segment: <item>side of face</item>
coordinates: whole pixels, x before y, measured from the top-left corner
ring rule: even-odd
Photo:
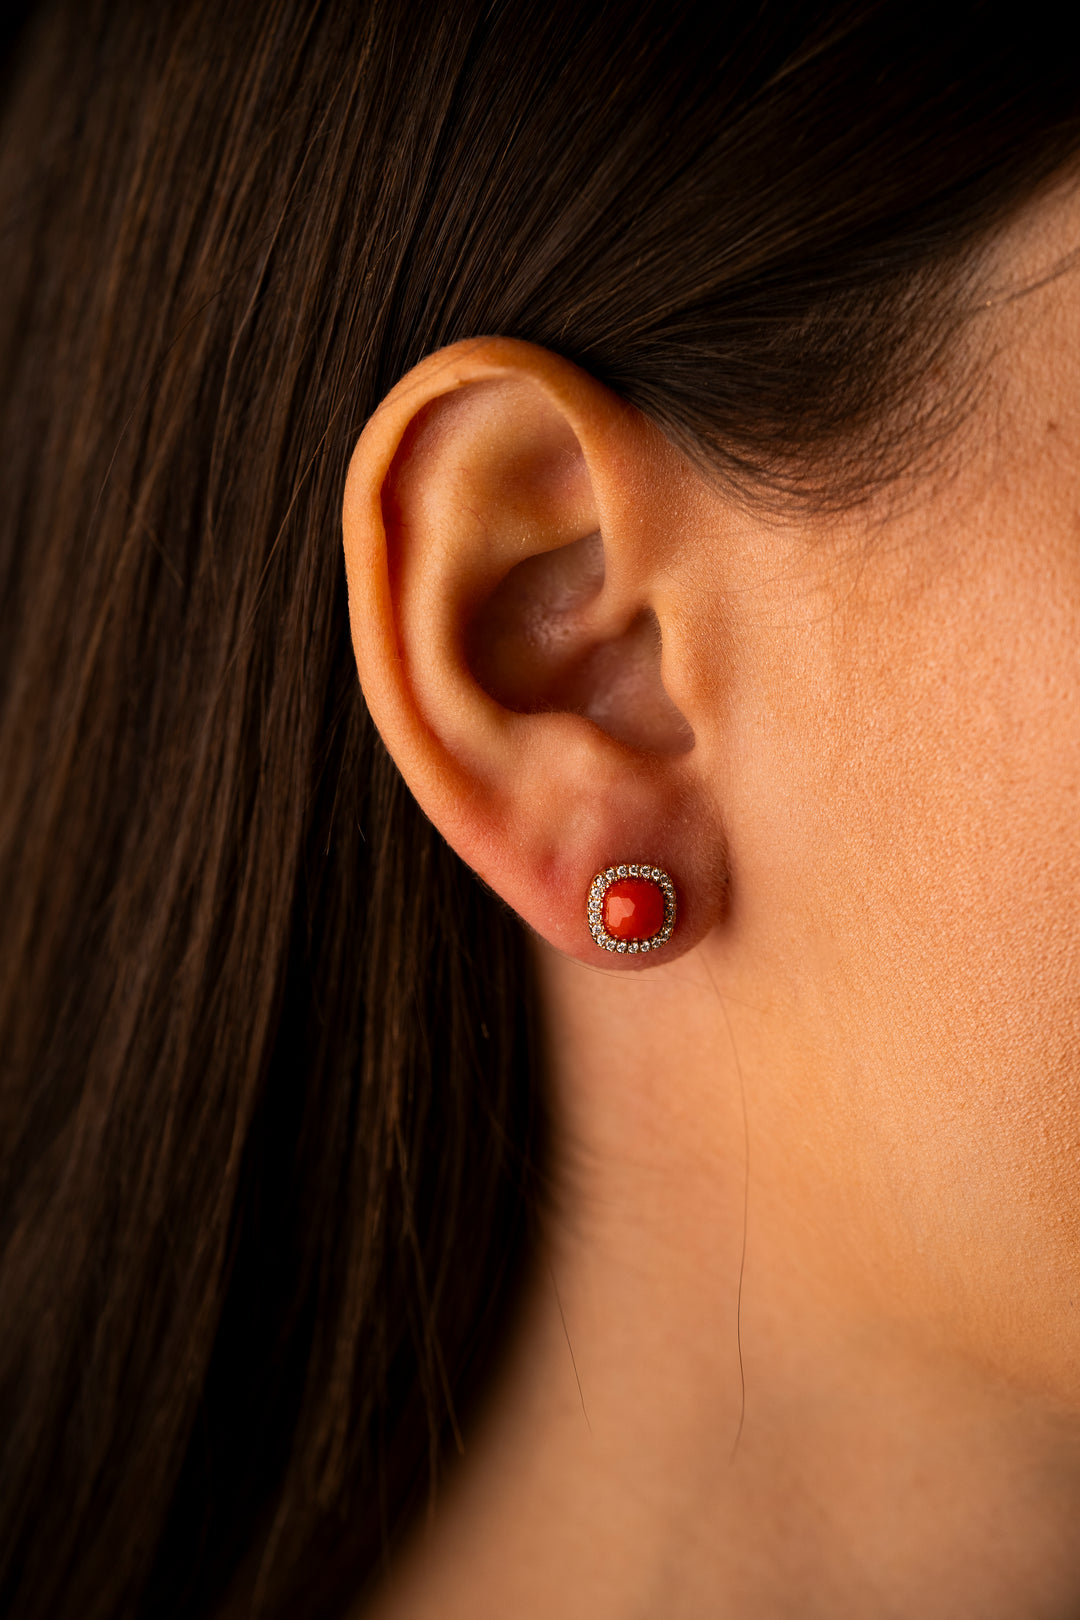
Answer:
[[[776,1248],[794,1205],[814,1211],[814,1238],[797,1261],[822,1296],[979,1361],[1005,1376],[1080,1405],[1080,835],[1080,283],[1069,273],[986,317],[995,349],[985,397],[936,477],[848,518],[749,534],[736,571],[722,546],[703,547],[697,587],[702,642],[720,599],[736,651],[696,712],[724,716],[715,793],[724,802],[733,863],[731,916],[706,944],[731,995],[731,1018],[748,1078],[757,1173],[783,1194],[763,1199],[757,1219],[777,1223]]]
[[[354,647],[371,713],[421,805],[467,862],[555,949],[592,970],[699,977],[722,1002],[745,1096],[752,1158],[753,1252],[769,1258],[771,1280],[827,1319],[850,1319],[982,1365],[997,1376],[1080,1408],[1080,839],[1080,279],[1039,275],[1080,239],[1080,210],[1069,197],[1001,244],[1001,287],[971,328],[986,357],[982,399],[936,469],[843,515],[763,514],[703,477],[637,414],[559,357],[501,340],[477,340],[431,357],[399,384],[362,435],[350,472],[344,523]],[[674,874],[680,891],[680,925],[667,958],[597,962],[584,907],[592,875],[617,859],[650,858]],[[716,1087],[731,1064],[715,1052]]]

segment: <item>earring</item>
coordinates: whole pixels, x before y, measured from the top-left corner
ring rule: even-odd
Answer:
[[[676,892],[670,876],[658,866],[635,864],[612,866],[594,877],[588,896],[588,923],[594,942],[604,950],[628,954],[638,954],[659,948],[670,939],[676,916]]]

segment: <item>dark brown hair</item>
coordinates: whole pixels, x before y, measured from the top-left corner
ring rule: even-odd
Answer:
[[[460,337],[497,331],[553,347],[610,384],[720,478],[849,497],[910,459],[924,414],[922,382],[961,325],[974,248],[1080,146],[1080,90],[1071,43],[1039,8],[971,4],[516,0],[57,0],[33,16],[8,80],[1,172],[5,263],[0,757],[3,900],[0,1341],[0,1610],[20,1620],[214,1614],[335,1615],[372,1577],[453,1447],[504,1334],[524,1266],[545,1150],[538,1038],[524,942],[515,919],[458,862],[412,804],[363,709],[349,643],[338,535],[344,472],[359,429],[386,390],[423,354]]]

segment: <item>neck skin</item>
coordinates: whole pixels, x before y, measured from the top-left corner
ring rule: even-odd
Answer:
[[[416,1535],[375,1613],[379,1620],[494,1616],[690,1620],[706,1617],[889,1617],[1049,1620],[1080,1612],[1080,1452],[1074,1423],[1039,1397],[996,1380],[918,1327],[889,1317],[888,1289],[851,1288],[828,1215],[819,1232],[803,1192],[815,1168],[801,1163],[783,1107],[784,1086],[762,1087],[754,1050],[762,1010],[716,990],[731,974],[712,940],[678,963],[632,978],[589,969],[539,947],[564,1174],[520,1330],[456,1478],[430,1524]]]

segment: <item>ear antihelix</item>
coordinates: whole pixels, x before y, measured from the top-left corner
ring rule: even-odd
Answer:
[[[587,905],[587,921],[595,944],[605,952],[632,955],[644,954],[661,948],[671,939],[677,916],[677,897],[673,880],[664,869],[651,863],[631,862],[610,866],[595,876],[589,890]]]

